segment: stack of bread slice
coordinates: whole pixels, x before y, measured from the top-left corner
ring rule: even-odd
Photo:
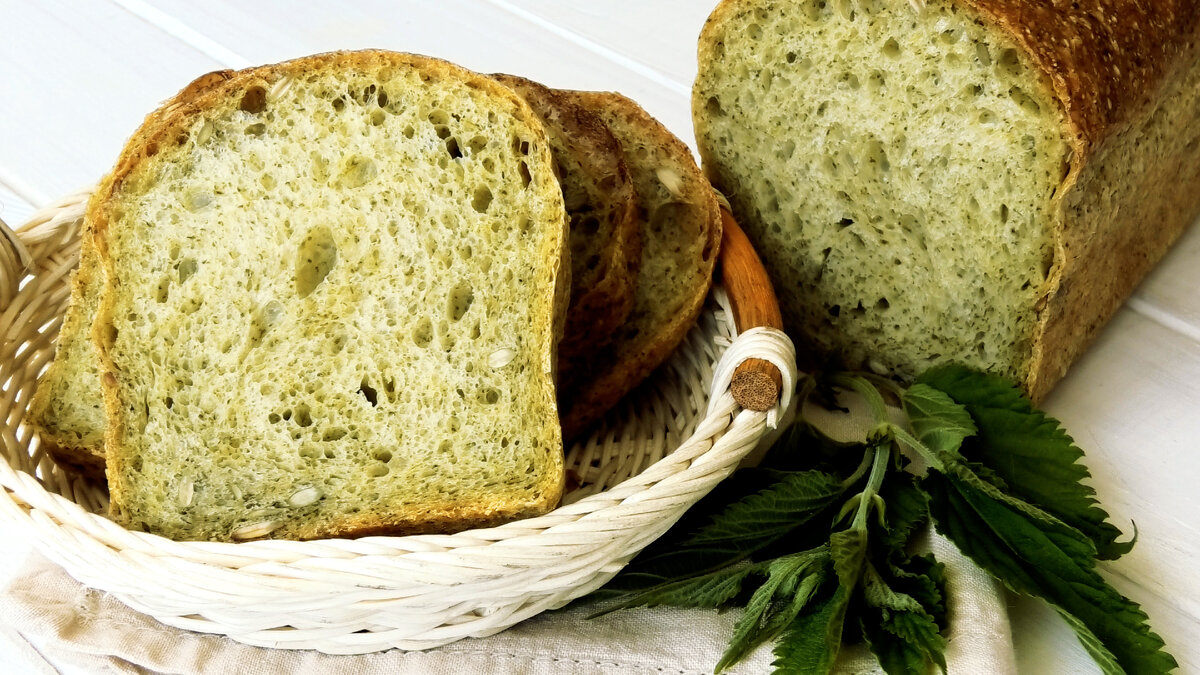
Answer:
[[[555,506],[563,490],[563,430],[578,435],[665,359],[695,319],[710,285],[721,228],[716,201],[685,146],[631,101],[616,94],[555,91],[513,76],[483,76],[436,59],[374,51],[327,54],[199,79],[146,119],[88,205],[82,256],[55,361],[40,383],[29,416],[58,463],[108,480],[112,518],[125,526],[183,540],[297,539],[462,530],[541,513]]]

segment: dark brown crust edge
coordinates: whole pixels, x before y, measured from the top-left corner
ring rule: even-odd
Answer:
[[[1070,168],[1055,196],[1055,260],[1038,313],[1029,362],[1022,385],[1035,401],[1043,400],[1142,280],[1200,213],[1200,152],[1195,149],[1200,116],[1195,90],[1200,84],[1200,3],[1195,0],[1161,0],[1150,4],[1126,0],[1081,0],[1034,3],[1021,0],[962,0],[985,21],[1012,39],[1035,65],[1057,99],[1063,116],[1063,135],[1071,146]],[[1162,109],[1191,95],[1192,111],[1172,120],[1163,120]],[[1163,148],[1155,148],[1149,141],[1166,131],[1176,137]],[[1121,154],[1141,152],[1140,161]],[[1108,199],[1098,194],[1102,190],[1115,190]]]
[[[592,92],[576,91],[567,93],[589,107],[610,106],[618,110],[644,130],[647,140],[662,146],[696,177],[705,188],[703,198],[708,211],[706,234],[707,238],[701,250],[710,252],[706,266],[699,271],[704,280],[681,302],[681,309],[670,322],[649,333],[639,335],[636,344],[620,350],[624,357],[612,363],[597,363],[602,372],[594,373],[594,379],[584,384],[563,415],[563,437],[569,440],[578,436],[596,422],[622,398],[648,377],[678,346],[699,316],[711,286],[722,234],[720,211],[715,192],[697,165],[689,148],[679,139],[634,101],[616,92]],[[602,355],[595,360],[603,361]]]

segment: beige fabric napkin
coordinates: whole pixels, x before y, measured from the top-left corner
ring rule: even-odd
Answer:
[[[309,651],[286,651],[247,646],[221,636],[200,634],[168,627],[130,609],[106,593],[84,587],[43,557],[34,553],[0,597],[0,639],[7,637],[29,665],[14,672],[151,673],[244,673],[248,675],[337,673],[351,675],[378,673],[460,674],[464,673],[620,675],[697,675],[710,672],[721,654],[739,613],[667,608],[628,610],[589,620],[587,607],[548,612],[489,638],[467,639],[425,652],[392,651],[356,656],[331,656]],[[1014,673],[1015,669],[1006,608],[997,584],[960,555],[950,542],[932,534],[929,544],[936,557],[946,564],[952,630],[947,655],[951,673]],[[865,649],[851,649],[842,655],[837,672],[851,674],[880,672]],[[773,656],[769,644],[750,655],[733,673],[768,673]]]

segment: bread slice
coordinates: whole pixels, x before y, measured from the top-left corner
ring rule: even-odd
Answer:
[[[99,482],[105,478],[105,460],[104,441],[105,419],[98,361],[90,335],[92,321],[97,309],[101,284],[97,283],[97,275],[103,272],[99,267],[98,257],[89,232],[85,231],[81,238],[80,265],[73,275],[71,296],[59,334],[55,358],[41,378],[30,405],[27,419],[36,430],[49,455],[59,465]]]
[[[604,123],[594,113],[570,100],[568,96],[525,78],[497,73],[494,78],[523,97],[546,127],[570,222],[569,235],[572,287],[564,337],[559,346],[559,379],[570,378],[579,360],[588,359],[607,344],[632,309],[641,249],[641,233],[637,218],[636,192],[619,143]]]
[[[1200,211],[1200,12],[1194,0],[1171,6],[1119,2],[1100,14],[1078,4],[1009,3],[990,0],[930,1],[919,12],[904,0],[862,3],[780,0],[725,0],[711,16],[701,35],[693,104],[697,141],[707,174],[725,194],[774,278],[791,334],[852,367],[870,366],[908,379],[931,365],[955,360],[1020,381],[1035,400],[1044,397],[1138,282]]]
[[[620,142],[636,188],[643,244],[633,309],[607,349],[592,355],[585,370],[560,391],[564,436],[570,439],[586,429],[659,366],[682,340],[698,315],[710,288],[721,237],[720,215],[714,192],[698,168],[688,147],[632,100],[613,92],[562,92],[567,97],[597,114],[608,126]]]
[[[230,74],[157,118],[158,127],[136,135],[88,207],[106,276],[93,334],[101,356],[108,425],[106,440],[112,517],[123,525],[181,539],[242,540],[263,537],[295,538],[456,530],[543,512],[557,504],[563,483],[561,445],[552,377],[556,331],[568,297],[564,267],[565,211],[543,128],[520,97],[489,79],[440,61],[384,51],[321,55]]]
[[[103,271],[95,250],[90,221],[85,218],[80,244],[80,263],[73,275],[71,295],[60,331],[54,359],[40,380],[31,403],[28,418],[54,461],[67,470],[82,474],[96,482],[104,482],[106,469],[104,443],[106,420],[100,382],[100,363],[91,339],[91,330],[98,305]],[[186,102],[231,77],[233,70],[208,73],[199,77],[149,115],[130,143],[138,143],[138,137],[152,133],[161,121]]]

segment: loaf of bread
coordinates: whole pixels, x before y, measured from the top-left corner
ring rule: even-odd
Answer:
[[[492,76],[521,95],[543,123],[547,131],[570,222],[571,294],[564,336],[559,345],[559,380],[572,377],[576,362],[591,359],[597,351],[606,345],[632,309],[641,248],[641,232],[637,218],[635,190],[618,141],[599,117],[562,94],[533,81],[512,75],[500,74]]]
[[[700,172],[688,147],[632,100],[613,92],[562,92],[582,106],[597,113],[620,142],[637,191],[638,215],[642,231],[642,251],[633,309],[607,348],[594,354],[582,370],[560,393],[564,437],[571,438],[585,430],[653,371],[676,348],[698,316],[710,288],[721,237],[720,211],[712,187]]]
[[[118,523],[180,539],[244,540],[457,530],[539,513],[555,506],[563,485],[562,452],[552,374],[569,288],[565,282],[565,212],[545,133],[525,102],[492,80],[440,61],[383,51],[323,55],[219,76],[148,119],[96,193],[87,210],[105,279],[93,332],[99,351],[108,424],[105,438],[112,516]]]
[[[1200,8],[1196,0],[1150,4],[1121,0],[1039,3],[998,0],[829,0],[724,0],[711,16],[701,35],[693,109],[698,144],[707,174],[725,194],[773,275],[790,331],[817,352],[832,355],[852,367],[868,366],[908,378],[936,362],[957,361],[1014,378],[1036,399],[1044,397],[1140,280],[1200,211]]]

